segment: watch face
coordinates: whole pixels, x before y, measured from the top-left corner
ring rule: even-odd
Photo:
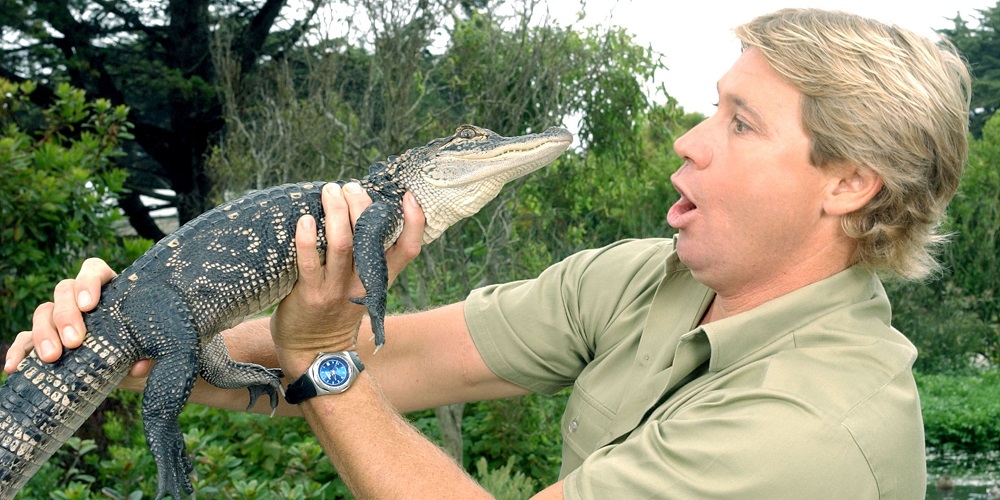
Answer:
[[[331,357],[322,361],[318,367],[318,377],[321,382],[334,387],[340,386],[348,382],[350,374],[350,368],[346,360],[336,357]]]

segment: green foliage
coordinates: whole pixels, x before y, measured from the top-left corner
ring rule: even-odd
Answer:
[[[184,222],[208,209],[209,187],[203,159],[225,126],[219,99],[216,65],[210,56],[214,43],[228,43],[236,62],[246,74],[252,73],[259,62],[278,58],[303,36],[305,26],[312,24],[316,10],[289,5],[285,2],[261,2],[253,0],[192,0],[181,6],[169,1],[132,2],[17,0],[2,3],[0,25],[4,34],[4,48],[0,52],[0,74],[46,82],[50,85],[40,90],[50,93],[58,82],[68,82],[99,97],[126,104],[134,111],[136,142],[130,145],[129,152],[136,161],[122,162],[122,167],[130,171],[129,187],[148,196],[164,197],[157,189],[170,186],[177,194],[164,199],[173,202]],[[160,229],[148,216],[149,209],[133,195],[123,206],[139,233],[154,240],[162,236]],[[220,42],[214,35],[226,31],[234,34],[228,41]]]
[[[28,100],[36,88],[32,82],[16,84],[0,79],[0,175],[4,180],[0,185],[0,315],[0,339],[9,340],[19,331],[30,328],[31,313],[38,304],[51,299],[51,291],[58,280],[74,273],[84,258],[97,255],[119,266],[129,258],[115,230],[120,215],[114,203],[116,195],[121,192],[125,174],[112,166],[111,159],[119,153],[120,141],[130,139],[127,107],[111,105],[106,99],[87,101],[83,92],[66,85],[57,86],[55,103],[41,110]]]
[[[479,402],[468,404],[463,422],[463,430],[465,438],[465,453],[469,463],[477,463],[481,460],[485,460],[494,467],[513,469],[547,486],[557,480],[561,462],[561,444],[560,422],[568,397],[568,391],[553,397],[534,394],[518,398]]]
[[[970,130],[975,137],[980,137],[985,123],[1000,107],[1000,60],[997,56],[1000,52],[1000,1],[993,6],[983,9],[978,9],[977,24],[976,28],[970,28],[968,22],[960,16],[953,18],[954,28],[938,30],[956,46],[968,62],[973,76],[970,125]]]
[[[498,500],[521,500],[529,498],[537,491],[538,487],[536,482],[519,471],[514,471],[513,467],[515,460],[515,456],[510,456],[506,464],[497,468],[490,469],[485,458],[480,458],[476,463],[476,477],[482,487],[490,493]]]
[[[184,432],[186,446],[195,468],[193,483],[198,494],[214,498],[245,499],[278,497],[288,499],[344,498],[350,495],[313,436],[305,420],[297,418],[271,418],[261,415],[232,412],[191,405],[182,412],[179,422]],[[123,409],[117,414],[108,414],[104,427],[105,437],[110,443],[105,449],[98,449],[93,440],[70,439],[39,471],[26,485],[19,498],[150,498],[156,490],[156,467],[144,440],[141,422],[137,418],[140,398],[136,394],[116,393],[110,396],[119,401]],[[136,420],[127,424],[124,419]]]
[[[992,301],[992,297],[980,297],[958,287],[951,281],[939,281],[932,284],[891,282],[886,285],[893,304],[893,324],[913,342],[919,353],[915,366],[917,370],[928,372],[965,372],[977,354],[996,357],[997,353],[996,324],[991,325],[982,319],[978,311],[984,303]]]
[[[993,369],[973,375],[917,374],[917,381],[921,396],[926,442],[929,447],[941,452],[958,451],[973,453],[984,453],[1000,449],[1000,370]]]

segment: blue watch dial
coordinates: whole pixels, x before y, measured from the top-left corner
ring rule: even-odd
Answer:
[[[334,357],[322,361],[317,370],[319,378],[325,384],[336,387],[347,383],[350,375],[350,368],[345,360]]]

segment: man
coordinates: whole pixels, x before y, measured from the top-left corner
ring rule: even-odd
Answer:
[[[346,302],[359,288],[350,266],[350,226],[369,200],[353,186],[324,193],[330,247],[323,267],[315,250],[315,222],[306,216],[298,223],[299,282],[271,319],[252,321],[225,333],[233,358],[282,367],[291,382],[300,378],[320,352],[359,351],[366,368],[344,393],[305,398],[298,406],[343,477],[358,497],[486,497],[486,493],[444,454],[409,426],[396,412],[457,402],[574,388],[563,419],[563,467],[560,480],[537,494],[537,498],[817,498],[923,498],[926,480],[922,425],[917,391],[910,370],[917,352],[890,324],[890,306],[875,270],[918,279],[934,269],[930,249],[941,240],[936,230],[959,181],[965,157],[970,78],[959,56],[911,33],[851,15],[810,10],[782,10],[737,28],[745,52],[719,82],[718,112],[674,143],[684,163],[671,179],[682,197],[668,212],[668,222],[679,231],[674,239],[626,241],[571,256],[534,279],[478,289],[463,303],[388,319],[386,348],[374,355],[367,324],[356,334],[362,311]],[[33,333],[21,335],[7,360],[16,364],[33,339],[44,359],[56,359],[62,345],[77,345],[82,326],[78,310],[91,308],[100,284],[114,273],[94,259],[85,264],[77,279],[59,283],[52,303],[37,308]],[[422,216],[410,197],[403,236],[387,257],[394,274],[418,253]],[[238,410],[246,392],[230,393],[200,384],[191,400]]]

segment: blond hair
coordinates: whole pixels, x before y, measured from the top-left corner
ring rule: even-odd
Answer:
[[[933,252],[946,238],[938,232],[948,204],[957,189],[968,154],[967,134],[971,87],[968,67],[952,45],[943,40],[937,44],[906,30],[847,13],[804,9],[786,9],[757,18],[735,30],[745,48],[759,48],[771,68],[784,80],[803,93],[802,124],[811,141],[810,161],[820,169],[850,164],[876,172],[884,184],[879,193],[862,208],[843,218],[844,231],[857,242],[857,261],[876,270],[887,270],[905,279],[923,279],[938,268]]]

